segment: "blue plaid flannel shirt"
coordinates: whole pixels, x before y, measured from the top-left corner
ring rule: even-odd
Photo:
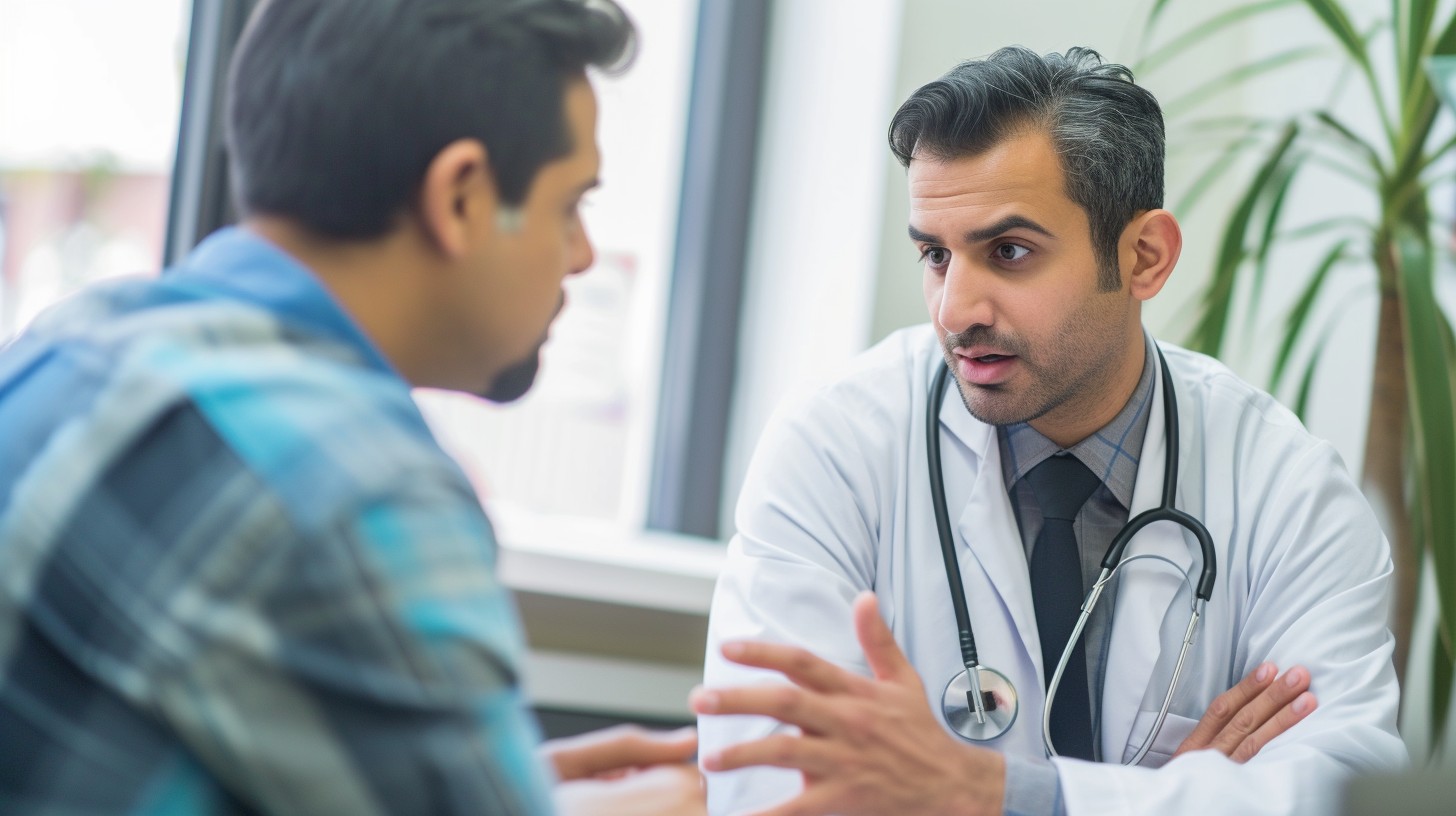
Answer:
[[[436,443],[400,378],[309,272],[257,236],[232,228],[207,239],[183,264],[158,280],[108,284],[55,308],[0,353],[0,813],[282,813],[315,814],[432,813],[528,814],[549,812],[549,773],[535,758],[537,731],[515,677],[525,644],[510,599],[495,576],[492,530],[467,479]]]

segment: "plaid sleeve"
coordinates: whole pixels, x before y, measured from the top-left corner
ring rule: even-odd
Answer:
[[[549,812],[548,778],[536,758],[537,728],[521,696],[515,672],[522,649],[518,625],[507,594],[495,579],[489,556],[490,529],[477,503],[426,473],[400,478],[396,491],[367,502],[320,534],[299,539],[274,565],[251,610],[260,654],[226,637],[191,663],[171,713],[201,742],[221,739],[212,752],[220,767],[238,769],[243,795],[273,812],[326,814],[343,812],[536,814]]]
[[[0,758],[0,796],[12,804],[43,803],[54,812],[253,812],[303,814],[461,813],[536,814],[550,812],[548,773],[535,757],[538,730],[522,698],[515,673],[524,647],[511,601],[494,576],[492,531],[469,486],[444,456],[389,455],[396,469],[362,468],[376,475],[363,483],[319,453],[289,461],[292,474],[313,464],[320,469],[287,492],[249,466],[193,405],[182,405],[157,417],[151,428],[94,477],[77,468],[93,438],[74,434],[16,491],[23,509],[6,516],[8,581],[20,587],[0,608],[0,637],[7,670],[0,675],[0,723],[27,745]]]
[[[433,468],[421,459],[345,503],[338,488],[319,483],[311,494],[287,500],[338,505],[303,526],[197,414],[184,410],[165,422],[167,443],[152,440],[153,457],[130,456],[99,489],[150,529],[135,537],[164,547],[138,592],[158,614],[149,630],[153,653],[164,655],[148,674],[144,696],[205,769],[235,796],[263,812],[296,814],[453,813],[536,814],[550,811],[548,775],[534,754],[539,732],[519,690],[516,673],[524,646],[511,601],[493,573],[493,534],[479,503],[447,460]],[[148,615],[132,602],[138,620]]]
[[[65,326],[0,359],[0,501],[0,803],[0,813],[536,814],[550,811],[548,772],[534,757],[538,734],[514,675],[524,648],[510,600],[494,577],[492,531],[468,483],[432,438],[403,381],[375,361],[361,339],[328,326],[326,294],[299,271],[271,279],[306,309],[287,313],[244,306],[193,286],[177,298],[152,288],[127,291],[124,303],[88,298],[63,314]],[[132,302],[155,297],[165,309]]]

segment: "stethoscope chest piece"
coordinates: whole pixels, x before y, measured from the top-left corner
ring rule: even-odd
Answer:
[[[978,666],[977,670],[983,705],[981,721],[971,706],[970,698],[971,688],[967,672],[963,670],[950,680],[943,695],[942,707],[945,720],[956,733],[967,740],[981,742],[995,739],[1006,733],[1015,722],[1019,709],[1019,699],[1015,689],[1007,677],[994,669]]]

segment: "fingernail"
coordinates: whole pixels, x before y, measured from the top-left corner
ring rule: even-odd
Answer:
[[[1293,705],[1293,711],[1297,714],[1302,714],[1312,708],[1315,701],[1313,695],[1306,691],[1296,699]]]
[[[722,762],[722,757],[720,753],[712,753],[702,757],[702,765],[707,770],[714,771],[721,770]]]
[[[1260,665],[1256,673],[1256,680],[1261,683],[1267,681],[1271,676],[1273,669],[1272,664],[1266,662]]]
[[[691,698],[691,702],[694,709],[701,713],[711,713],[717,711],[720,704],[720,699],[718,694],[706,690],[700,689],[693,692]]]
[[[1286,673],[1284,680],[1287,686],[1292,687],[1296,686],[1301,682],[1302,674],[1298,668],[1295,668]]]
[[[721,653],[730,660],[734,660],[742,657],[745,650],[743,644],[736,642],[725,643],[721,648]]]

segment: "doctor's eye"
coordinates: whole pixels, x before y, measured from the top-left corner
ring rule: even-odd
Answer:
[[[1025,247],[1012,243],[1001,243],[996,246],[993,252],[997,260],[1012,262],[1018,261],[1025,257],[1031,251]]]
[[[929,247],[921,251],[919,259],[920,263],[927,263],[932,267],[938,268],[944,266],[949,262],[950,256],[949,250],[941,247]]]

